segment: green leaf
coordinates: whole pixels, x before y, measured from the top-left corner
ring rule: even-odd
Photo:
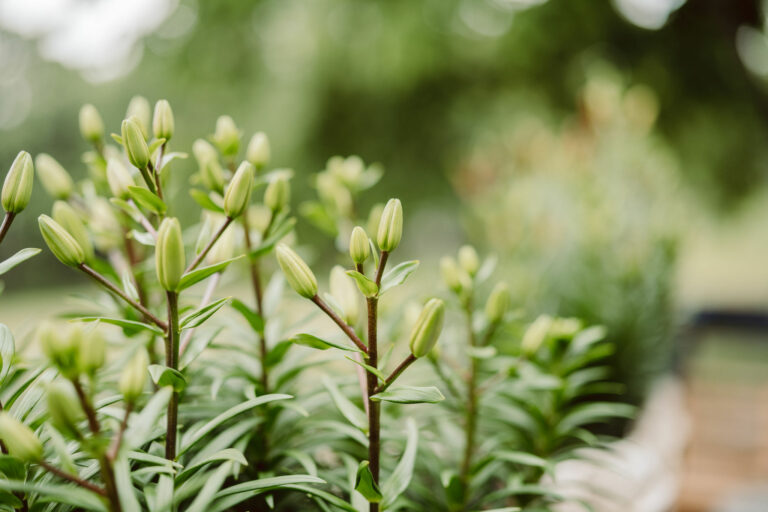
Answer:
[[[281,362],[287,353],[291,346],[293,346],[293,342],[290,340],[285,340],[278,343],[268,351],[264,363],[268,367],[273,367]]]
[[[292,231],[296,223],[296,219],[292,217],[286,219],[275,228],[269,236],[250,252],[250,257],[254,258],[262,256],[272,250],[278,242]]]
[[[156,240],[154,236],[148,232],[140,231],[136,229],[132,229],[129,233],[130,238],[134,239],[141,244],[148,247],[154,247],[156,244]]]
[[[415,422],[412,418],[408,418],[406,422],[407,439],[405,449],[397,465],[392,473],[385,481],[382,487],[384,498],[383,509],[388,508],[408,487],[412,478],[418,446],[418,429]]]
[[[468,355],[473,358],[481,360],[490,359],[496,356],[498,350],[493,346],[476,347],[468,346],[466,349]]]
[[[287,475],[268,478],[264,478],[230,486],[217,492],[215,505],[207,512],[221,512],[227,510],[232,510],[235,505],[251,497],[271,490],[285,488],[299,490],[304,493],[322,497],[335,505],[339,502],[344,503],[342,500],[329,493],[310,487],[301,486],[297,484],[325,484],[325,480],[309,475]],[[356,512],[356,510],[342,507],[345,511]]]
[[[23,480],[26,473],[24,463],[18,459],[12,456],[2,454],[4,455],[0,455],[0,474],[11,480]]]
[[[321,230],[329,235],[334,237],[338,235],[338,229],[336,221],[333,216],[330,215],[325,207],[321,203],[313,201],[308,201],[301,204],[299,208],[300,214]]]
[[[196,472],[200,468],[213,462],[222,461],[230,461],[246,467],[248,463],[241,451],[232,448],[228,448],[219,451],[199,462],[189,466],[186,466],[183,471],[176,478],[176,486],[180,485]]]
[[[79,509],[101,512],[106,512],[106,508],[104,504],[98,496],[91,492],[80,488],[69,485],[49,484],[33,482],[27,483],[21,481],[0,479],[0,489],[12,492],[34,493],[56,500],[56,503],[74,506]]]
[[[167,205],[156,195],[149,190],[145,188],[137,186],[129,186],[128,189],[131,198],[141,207],[159,215],[163,215],[167,210]]]
[[[133,281],[133,277],[132,273],[128,270],[122,273],[122,278],[121,280],[123,289],[128,296],[135,301],[139,301],[139,296]]]
[[[197,189],[191,189],[189,192],[191,197],[198,203],[198,205],[207,210],[213,211],[219,213],[224,213],[223,208],[217,204],[212,200],[208,194],[201,190]]]
[[[231,263],[245,257],[242,255],[208,266],[199,268],[187,273],[182,276],[179,286],[179,291],[183,290],[209,277],[214,274],[222,271]]]
[[[349,356],[344,356],[349,360],[358,365],[378,378],[382,382],[386,381],[386,377],[380,370],[361,361],[359,361]]]
[[[436,403],[445,399],[442,393],[434,386],[427,387],[405,386],[395,388],[391,388],[375,395],[371,396],[371,400],[378,401],[384,401],[403,404],[428,403]]]
[[[241,314],[249,324],[254,331],[262,335],[264,331],[264,322],[262,317],[239,299],[234,299],[230,303],[231,307]]]
[[[161,163],[159,167],[158,171],[161,171],[167,166],[175,159],[184,159],[188,158],[188,154],[183,152],[170,152],[163,155]]]
[[[341,392],[333,381],[327,377],[323,377],[323,384],[329,392],[334,403],[343,416],[355,427],[362,431],[367,431],[368,426],[368,422],[366,414],[346,397]]]
[[[603,422],[615,418],[633,418],[636,411],[635,407],[627,404],[606,402],[594,402],[575,407],[572,411],[563,416],[560,422],[557,426],[557,430],[560,435],[565,435],[571,431],[583,425]]]
[[[114,468],[115,478],[118,491],[120,504],[123,512],[143,512],[136,496],[136,491],[132,483],[131,476],[131,470],[126,457],[120,457],[115,461]]]
[[[400,285],[415,271],[419,264],[419,260],[414,260],[412,261],[404,262],[399,264],[384,274],[381,281],[381,285],[379,293],[381,295],[390,289]]]
[[[364,496],[370,503],[379,503],[382,499],[382,495],[376,482],[375,482],[369,466],[369,461],[365,460],[360,462],[359,464],[355,481],[355,490]]]
[[[379,292],[379,288],[374,281],[359,272],[352,270],[350,270],[345,272],[350,276],[355,279],[359,289],[365,297],[375,297]]]
[[[161,415],[165,413],[167,404],[172,394],[172,390],[169,386],[158,390],[144,407],[139,414],[135,414],[131,415],[131,420],[125,434],[125,448],[132,448],[140,446],[160,435],[155,429],[158,420]]]
[[[230,297],[225,297],[198,309],[183,318],[180,323],[180,328],[183,330],[197,327],[206,321],[230,300]]]
[[[116,141],[119,145],[123,146],[123,140],[120,134],[112,133],[110,135],[112,139]]]
[[[163,336],[164,332],[159,327],[149,324],[141,322],[116,318],[98,317],[81,317],[73,320],[84,322],[92,322],[96,321],[119,326],[130,331],[147,330]]]
[[[10,367],[14,357],[15,349],[14,338],[9,328],[5,324],[0,324],[0,385],[2,385],[4,380],[10,371]]]
[[[346,351],[357,352],[361,352],[359,349],[343,345],[316,337],[310,334],[304,333],[299,333],[288,340],[293,343],[321,350],[326,350],[332,347],[335,348]]]
[[[175,369],[164,366],[162,365],[154,364],[149,366],[149,373],[154,383],[160,388],[168,386],[172,387],[175,392],[179,393],[183,391],[187,384],[186,379],[181,372]]]
[[[550,465],[548,461],[540,457],[526,452],[516,451],[495,451],[492,456],[496,459],[520,465],[527,466],[536,467],[544,469],[548,469]]]
[[[4,274],[16,266],[40,253],[42,249],[32,248],[26,248],[19,251],[9,258],[1,262],[0,263],[0,275]]]
[[[212,475],[207,476],[205,484],[191,505],[185,510],[188,512],[205,512],[216,497],[216,493],[220,490],[227,477],[234,467],[234,463],[230,461],[223,463]]]
[[[166,142],[166,138],[159,138],[151,141],[148,145],[149,154],[151,155],[162,145]]]

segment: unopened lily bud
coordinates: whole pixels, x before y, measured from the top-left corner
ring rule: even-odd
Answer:
[[[47,406],[49,415],[54,426],[61,432],[72,437],[78,437],[79,431],[77,425],[84,419],[84,413],[76,397],[70,388],[64,387],[63,383],[56,383],[47,387]]]
[[[343,311],[343,318],[346,323],[350,325],[355,325],[359,319],[360,307],[359,301],[360,296],[354,281],[345,271],[341,266],[337,265],[332,268],[330,276],[330,293],[336,300]]]
[[[192,146],[192,151],[194,156],[201,168],[211,160],[218,160],[218,155],[217,151],[210,143],[203,139],[196,139]]]
[[[251,163],[246,161],[241,163],[231,180],[224,195],[224,210],[226,215],[230,218],[235,218],[241,215],[245,211],[249,204],[253,185],[255,171]]]
[[[233,119],[229,116],[223,115],[217,119],[215,132],[213,136],[213,141],[223,156],[234,156],[238,154],[240,139],[240,133]]]
[[[158,234],[155,248],[156,272],[158,280],[165,290],[172,291],[177,291],[182,276],[186,265],[184,248],[180,223],[176,218],[168,217],[162,221],[158,230]]]
[[[72,179],[68,172],[54,158],[47,154],[43,153],[38,155],[35,160],[35,166],[41,183],[48,194],[55,199],[68,199],[72,193],[74,187]]]
[[[528,328],[524,334],[521,344],[521,348],[524,355],[530,356],[536,353],[541,345],[548,337],[553,321],[552,317],[548,315],[540,315]]]
[[[53,219],[71,235],[82,249],[86,260],[93,260],[94,251],[92,242],[89,234],[80,216],[70,204],[60,200],[54,202],[52,213]]]
[[[159,139],[163,137],[166,141],[170,140],[174,133],[175,123],[173,113],[170,105],[167,100],[162,99],[156,102],[153,119],[153,131],[155,138]]]
[[[458,294],[463,290],[467,282],[467,278],[462,269],[460,269],[455,259],[449,256],[445,256],[440,259],[439,264],[441,275],[446,286],[452,291]]]
[[[44,239],[51,252],[63,263],[70,266],[76,267],[85,262],[85,254],[83,249],[73,236],[69,233],[59,224],[49,216],[43,214],[38,217],[39,228]]]
[[[274,212],[279,212],[283,210],[289,205],[290,199],[290,184],[287,177],[280,175],[269,183],[266,189],[264,197],[264,204]]]
[[[470,277],[474,277],[478,270],[480,263],[478,255],[474,247],[467,245],[463,245],[458,252],[458,260],[461,267]]]
[[[129,187],[135,185],[134,180],[129,170],[124,166],[120,160],[112,158],[108,160],[106,172],[107,180],[110,190],[114,196],[121,199],[125,199],[130,196]]]
[[[213,158],[207,161],[200,169],[200,177],[204,186],[210,190],[221,193],[224,189],[224,175],[222,167],[218,159]]]
[[[501,321],[509,308],[510,300],[510,294],[508,284],[502,281],[495,286],[488,298],[485,307],[485,314],[488,321],[493,324]]]
[[[250,140],[246,152],[246,160],[253,164],[257,169],[261,169],[268,164],[271,156],[271,150],[269,140],[266,134],[262,132],[257,132]]]
[[[18,213],[24,210],[30,201],[33,185],[34,168],[31,156],[25,151],[20,151],[16,157],[4,181],[1,196],[2,208],[9,213]]]
[[[428,354],[434,347],[442,329],[444,314],[444,303],[441,299],[433,298],[428,301],[422,310],[417,321],[412,330],[409,344],[411,352],[415,357],[422,357]]]
[[[230,226],[224,231],[207,254],[206,261],[210,264],[216,264],[230,259],[234,256],[235,246],[235,235],[236,231]]]
[[[147,380],[149,360],[146,350],[141,347],[123,369],[118,382],[118,389],[126,401],[131,402],[135,401],[142,393]]]
[[[298,254],[285,244],[279,244],[276,249],[276,255],[280,266],[289,284],[297,293],[306,298],[312,298],[317,294],[318,288],[317,281],[313,273],[306,263],[301,258]]]
[[[135,118],[143,136],[146,140],[149,134],[151,119],[151,107],[149,102],[144,96],[133,96],[130,101],[126,113],[126,118]]]
[[[102,252],[107,252],[124,243],[124,238],[120,223],[115,214],[115,210],[108,200],[99,197],[89,200],[89,216],[88,225],[93,234],[95,246]]]
[[[79,372],[78,364],[79,350],[79,331],[75,326],[70,330],[62,330],[60,326],[55,326],[49,323],[44,323],[38,330],[38,340],[43,351],[50,361],[52,365],[58,369],[63,376],[70,378],[77,376]]]
[[[357,225],[352,231],[350,238],[349,249],[352,260],[357,264],[361,264],[370,256],[370,246],[369,239],[364,229]]]
[[[96,329],[81,333],[79,347],[77,358],[78,366],[79,371],[87,375],[93,375],[104,365],[106,352],[106,343],[103,336],[100,331]]]
[[[43,446],[37,437],[31,429],[5,412],[0,412],[0,438],[4,443],[8,450],[9,454],[25,462],[37,462],[41,460],[43,455]]]
[[[399,199],[390,199],[387,203],[383,211],[379,224],[377,239],[378,245],[381,250],[389,252],[397,248],[402,238],[403,224],[403,213],[401,203]]]
[[[147,168],[150,156],[148,147],[145,136],[142,131],[139,121],[135,117],[131,117],[122,121],[121,130],[123,144],[130,163],[139,169],[143,169]]]
[[[96,107],[91,104],[86,104],[81,107],[79,114],[79,126],[82,137],[87,141],[95,143],[100,141],[103,137],[104,133],[104,125],[101,117]]]

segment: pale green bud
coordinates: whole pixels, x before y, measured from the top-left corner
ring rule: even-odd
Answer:
[[[290,184],[288,178],[285,176],[281,175],[269,182],[264,195],[264,204],[274,212],[279,212],[285,209],[289,205],[290,199]]]
[[[203,139],[196,139],[192,146],[192,151],[194,156],[201,168],[211,160],[218,160],[218,152],[210,143]]]
[[[0,437],[9,451],[9,454],[25,462],[38,462],[42,459],[43,453],[43,446],[37,437],[31,429],[5,412],[0,412]]]
[[[83,332],[80,338],[78,358],[78,368],[80,372],[89,375],[93,375],[104,365],[106,354],[106,343],[101,332],[95,328],[86,332]]]
[[[234,256],[235,246],[235,236],[236,232],[231,225],[222,234],[210,250],[206,257],[206,261],[211,265],[225,261],[232,258]]]
[[[47,406],[49,415],[53,424],[59,431],[72,437],[79,437],[77,425],[84,419],[84,413],[76,397],[72,391],[70,386],[65,388],[63,384],[56,383],[47,387]]]
[[[312,298],[317,294],[318,288],[317,280],[311,270],[298,254],[285,244],[279,244],[276,249],[276,255],[280,266],[290,286],[303,297]]]
[[[130,101],[126,113],[126,118],[135,118],[145,140],[148,138],[151,120],[151,107],[149,102],[144,96],[133,96]]]
[[[359,301],[360,297],[357,287],[353,279],[347,275],[344,269],[341,266],[337,265],[332,268],[330,276],[330,293],[336,300],[343,311],[343,318],[346,323],[350,325],[355,325],[359,319],[360,309]]]
[[[403,224],[403,213],[401,203],[399,199],[390,199],[387,203],[383,211],[379,224],[377,239],[380,250],[390,252],[397,248],[402,238]]]
[[[43,214],[38,217],[39,228],[46,244],[54,255],[63,263],[70,266],[76,267],[85,262],[85,252],[76,239],[59,224],[49,216]]]
[[[18,213],[24,210],[30,201],[33,185],[34,168],[31,156],[25,151],[20,151],[16,157],[4,181],[1,196],[2,208],[9,213]]]
[[[251,163],[246,161],[241,163],[231,180],[224,195],[224,210],[226,215],[230,218],[235,218],[241,215],[245,211],[249,204],[252,191],[255,171]]]
[[[326,172],[321,172],[316,177],[316,185],[320,198],[326,203],[332,205],[339,214],[343,216],[347,216],[351,215],[353,208],[353,199],[350,191],[344,186],[332,175]]]
[[[537,352],[539,348],[548,336],[554,319],[548,315],[540,315],[527,329],[522,338],[521,347],[523,353],[528,356],[532,355]]]
[[[140,348],[126,365],[121,373],[118,384],[118,389],[126,401],[131,402],[135,401],[142,393],[147,380],[149,361],[148,354],[144,348]]]
[[[439,265],[442,278],[446,286],[452,291],[458,294],[464,289],[468,283],[468,278],[464,271],[458,265],[455,259],[449,256],[445,256],[440,259]]]
[[[72,179],[68,172],[52,157],[47,154],[43,153],[38,155],[35,160],[35,165],[39,180],[48,194],[55,199],[68,199],[72,193],[74,187]]]
[[[253,164],[257,169],[261,169],[269,163],[271,156],[271,150],[269,140],[266,134],[262,132],[257,132],[250,140],[246,152],[246,160]]]
[[[89,200],[89,216],[88,225],[93,234],[95,246],[104,253],[124,243],[124,237],[120,223],[116,216],[114,207],[104,198],[99,197]]]
[[[86,104],[81,107],[79,114],[79,126],[82,137],[87,141],[95,143],[100,141],[103,137],[104,133],[104,125],[101,117],[96,107],[91,104]]]
[[[110,190],[114,196],[121,199],[125,199],[130,196],[129,187],[135,185],[134,180],[129,170],[124,166],[120,160],[112,158],[107,162],[106,174],[107,180]]]
[[[156,272],[158,280],[165,290],[172,291],[177,291],[182,276],[184,272],[186,263],[181,227],[178,219],[171,217],[167,217],[162,222],[158,230],[155,255],[156,265]]]
[[[345,159],[341,157],[332,157],[328,163],[328,170],[342,183],[349,187],[355,188],[359,186],[360,180],[365,169],[364,161],[358,156],[353,155]]]
[[[467,245],[463,245],[458,252],[458,260],[461,267],[470,277],[474,277],[479,268],[480,262],[479,257],[474,247]]]
[[[82,249],[87,260],[93,259],[94,251],[92,242],[89,234],[80,216],[70,204],[60,200],[54,202],[52,213],[53,219],[71,235]]]
[[[204,186],[210,190],[221,193],[224,189],[224,175],[222,167],[218,159],[209,159],[200,169],[200,177]]]
[[[77,376],[79,372],[78,364],[80,344],[79,343],[80,330],[75,327],[68,329],[62,329],[62,326],[55,326],[49,323],[44,323],[38,330],[38,338],[41,348],[52,364],[66,377],[71,378]]]
[[[156,102],[153,119],[153,131],[155,138],[159,139],[163,137],[166,141],[170,140],[174,133],[175,123],[173,113],[170,105],[167,100],[162,99]]]
[[[485,307],[485,313],[487,320],[491,323],[496,323],[502,320],[508,309],[510,304],[510,292],[507,283],[502,281],[496,285],[487,299]]]
[[[130,163],[139,169],[145,169],[148,165],[150,156],[148,147],[145,136],[138,121],[135,117],[130,117],[122,122],[121,131],[123,144]]]
[[[218,148],[222,155],[231,157],[237,155],[239,149],[240,137],[241,134],[234,121],[230,116],[223,115],[217,119],[215,132],[213,136],[213,142]]]
[[[371,233],[377,233],[384,207],[384,203],[377,203],[371,208],[366,224],[366,232]]]
[[[349,249],[352,260],[357,264],[361,264],[370,256],[370,246],[369,239],[363,227],[357,226],[352,231],[350,238]]]
[[[433,298],[428,301],[424,307],[411,333],[409,346],[412,354],[416,357],[422,357],[428,354],[434,347],[442,329],[444,314],[444,303],[441,299]]]

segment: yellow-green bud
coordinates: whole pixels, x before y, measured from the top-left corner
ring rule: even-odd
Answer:
[[[163,138],[167,141],[170,140],[174,133],[175,125],[173,113],[170,105],[167,100],[162,99],[156,102],[153,119],[153,130],[155,138]]]
[[[71,235],[82,249],[84,253],[86,260],[92,260],[94,253],[93,245],[89,234],[80,216],[69,203],[59,200],[54,202],[52,213],[53,219]]]
[[[194,156],[201,168],[205,166],[210,160],[218,160],[218,155],[217,151],[210,143],[203,139],[196,139],[192,146],[192,151]]]
[[[496,285],[487,299],[485,307],[485,313],[487,320],[491,323],[496,323],[502,320],[508,309],[510,304],[510,293],[507,283],[502,281]]]
[[[539,348],[548,336],[554,319],[548,315],[540,315],[528,328],[524,334],[521,344],[522,353],[528,356],[532,355],[537,352]]]
[[[145,139],[147,139],[149,134],[151,118],[151,107],[149,102],[144,96],[133,96],[130,101],[126,113],[126,118],[135,118],[140,129]]]
[[[43,446],[37,437],[31,429],[5,412],[0,412],[0,438],[4,443],[8,450],[9,454],[25,462],[37,462],[41,460],[43,455]]]
[[[231,180],[224,195],[224,210],[226,215],[231,218],[235,218],[241,215],[245,211],[249,204],[253,185],[255,171],[253,165],[246,161],[241,163]]]
[[[104,365],[106,353],[106,343],[103,336],[100,331],[96,329],[91,330],[83,333],[80,337],[78,360],[78,368],[80,372],[89,375],[93,375]]]
[[[181,227],[178,219],[172,217],[168,217],[162,221],[158,231],[155,256],[156,262],[156,271],[158,280],[165,290],[172,291],[177,291],[182,276],[184,272],[186,263]]]
[[[53,365],[65,376],[70,378],[78,375],[79,370],[78,366],[79,350],[79,330],[75,327],[68,330],[45,322],[38,330],[38,340],[43,351]]]
[[[147,379],[149,360],[146,350],[144,348],[140,348],[123,369],[118,382],[118,389],[126,401],[132,402],[142,394]]]
[[[447,287],[452,291],[459,294],[465,287],[468,280],[462,269],[460,269],[455,259],[449,256],[445,256],[440,259],[439,265],[442,278]]]
[[[232,258],[234,256],[236,236],[236,230],[231,226],[224,231],[207,254],[206,261],[210,264],[214,264],[222,262]],[[217,229],[223,220],[217,220]]]
[[[215,132],[213,136],[213,141],[223,156],[234,156],[238,153],[241,134],[234,121],[230,116],[223,115],[217,119]]]
[[[415,357],[422,357],[428,354],[434,347],[442,329],[444,314],[444,303],[441,299],[433,298],[428,301],[422,310],[417,321],[412,330],[409,344],[411,352]]]
[[[150,156],[148,146],[140,124],[137,118],[130,117],[122,122],[121,131],[123,144],[130,163],[139,169],[143,169],[147,168]]]
[[[370,256],[370,246],[369,239],[364,229],[360,226],[356,226],[352,231],[350,237],[349,250],[352,260],[357,264],[361,264]]]
[[[262,132],[257,132],[250,140],[246,152],[246,160],[253,164],[257,169],[261,169],[268,164],[271,156],[271,150],[269,140],[266,134]]]
[[[68,172],[52,157],[48,154],[42,153],[37,156],[35,160],[35,166],[37,171],[38,177],[47,193],[55,199],[68,199],[72,193],[74,187],[72,179]]]
[[[59,224],[50,217],[43,214],[38,217],[39,228],[46,244],[54,255],[64,264],[75,267],[85,262],[85,252],[76,239]]]
[[[347,275],[344,269],[341,266],[337,265],[332,268],[330,276],[330,293],[336,300],[343,311],[343,318],[346,323],[350,325],[355,325],[359,319],[360,307],[359,301],[360,297],[356,284],[351,277]]]
[[[472,278],[478,271],[480,263],[478,255],[474,247],[467,245],[463,245],[458,252],[458,262],[462,269]]]
[[[96,107],[91,104],[86,104],[81,107],[79,114],[79,126],[82,137],[87,141],[96,143],[102,139],[104,134],[104,125],[101,117]]]
[[[289,205],[290,199],[290,184],[287,177],[282,174],[271,181],[266,188],[264,198],[264,204],[274,212],[279,212],[283,210]]]
[[[379,224],[377,239],[378,245],[381,250],[389,252],[397,248],[402,238],[403,222],[403,213],[401,203],[399,199],[390,199],[387,203],[383,211]]]
[[[221,193],[224,189],[224,175],[222,167],[218,160],[219,159],[211,159],[201,166],[200,171],[200,177],[204,186],[210,190]]]
[[[24,210],[30,201],[33,185],[33,181],[34,169],[31,156],[25,151],[20,151],[16,157],[6,177],[2,188],[1,199],[3,209],[9,213],[18,213]]]
[[[49,415],[53,424],[59,431],[72,437],[78,437],[78,430],[77,425],[81,422],[84,417],[83,411],[76,397],[72,391],[70,386],[65,388],[63,384],[51,384],[47,389],[47,406]]]
[[[120,160],[111,157],[107,164],[106,172],[107,180],[110,190],[115,197],[122,199],[127,199],[130,195],[128,187],[136,185],[129,170],[124,166]]]
[[[317,281],[312,271],[296,252],[284,244],[279,244],[276,249],[276,255],[280,266],[290,286],[303,297],[310,298],[314,297],[317,293],[318,289]]]

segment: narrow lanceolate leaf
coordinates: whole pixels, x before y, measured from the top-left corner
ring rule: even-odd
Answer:
[[[147,232],[136,230],[138,229],[134,229],[129,232],[129,237],[133,239],[141,244],[148,247],[152,247],[156,246],[156,241],[155,237],[151,234]]]
[[[382,487],[384,498],[383,508],[388,508],[408,487],[412,478],[418,447],[418,430],[415,421],[409,417],[406,423],[407,439],[405,449],[395,469],[392,473],[385,481]]]
[[[333,402],[344,417],[354,426],[362,431],[366,431],[368,427],[366,414],[358,407],[342,394],[336,385],[331,379],[324,377],[322,382],[331,396]]]
[[[156,326],[141,322],[116,318],[100,317],[81,317],[74,320],[85,322],[94,322],[96,321],[118,326],[130,330],[148,330],[157,334],[162,335],[163,331]]]
[[[246,467],[248,463],[241,451],[232,448],[228,448],[219,451],[197,463],[190,466],[186,466],[183,471],[176,478],[176,486],[179,486],[190,477],[196,473],[202,467],[214,462],[225,461],[223,462],[229,461]]]
[[[384,274],[381,283],[379,294],[383,294],[390,289],[403,284],[408,277],[415,271],[419,264],[419,260],[414,260],[400,263]]]
[[[183,290],[209,277],[214,274],[222,271],[231,263],[243,257],[243,255],[226,260],[213,265],[199,268],[187,273],[182,276],[179,286],[179,290]]]
[[[136,490],[132,484],[130,468],[126,457],[119,457],[115,462],[114,467],[115,477],[121,506],[123,512],[141,512],[142,508],[139,504],[136,494]]]
[[[355,483],[355,490],[365,497],[370,503],[379,503],[382,499],[382,495],[377,484],[374,480],[369,465],[369,461],[362,461],[358,468]]]
[[[128,296],[134,300],[139,301],[139,296],[133,281],[133,277],[130,271],[126,271],[122,275],[122,283],[123,289]]]
[[[557,430],[560,435],[565,435],[572,430],[587,424],[598,423],[614,418],[632,418],[636,412],[636,408],[628,404],[605,402],[595,402],[582,405],[577,407],[563,417],[557,427]]]
[[[217,492],[215,504],[207,512],[218,512],[228,510],[232,510],[235,505],[251,497],[276,489],[296,489],[308,494],[322,497],[335,505],[339,502],[344,504],[342,500],[329,493],[300,484],[325,484],[325,480],[309,475],[288,475],[268,478],[264,478],[230,486]],[[358,512],[354,509],[351,509],[347,506],[341,509],[351,512]]]
[[[356,283],[362,294],[366,297],[375,297],[379,292],[379,288],[374,281],[359,272],[350,270],[351,271],[346,271],[348,275],[355,279]]]
[[[437,388],[432,386],[428,387],[404,386],[395,388],[391,388],[383,392],[371,396],[371,400],[378,401],[384,401],[403,404],[428,403],[436,403],[444,400],[444,396]]]
[[[2,275],[21,263],[31,258],[41,252],[41,249],[33,248],[26,248],[19,251],[9,258],[1,262],[0,263],[0,275]]]
[[[38,494],[50,500],[55,500],[56,503],[74,506],[80,509],[101,512],[106,512],[107,508],[99,497],[95,494],[89,491],[67,484],[26,483],[21,481],[0,479],[0,490],[33,494]]]
[[[223,207],[214,202],[209,195],[205,192],[201,190],[197,189],[191,189],[189,193],[192,198],[198,203],[198,205],[205,209],[219,213],[224,213]]]
[[[216,497],[216,493],[220,490],[226,479],[234,467],[234,462],[228,461],[222,464],[215,472],[207,477],[205,484],[198,494],[193,502],[187,510],[187,512],[205,512]]]
[[[196,327],[203,323],[214,314],[230,300],[228,296],[198,309],[183,318],[180,323],[181,329],[188,329]]]
[[[255,248],[251,251],[250,256],[252,258],[263,256],[271,251],[275,246],[279,242],[292,231],[296,223],[294,216],[286,219],[275,228],[268,237],[264,240]]]
[[[155,435],[153,433],[157,421],[162,414],[165,413],[166,407],[172,393],[172,389],[169,387],[158,390],[144,407],[139,414],[132,414],[129,422],[129,426],[125,434],[125,442],[126,448],[131,448],[140,446],[152,439]]]
[[[167,210],[167,205],[156,195],[149,190],[145,188],[137,186],[128,186],[129,192],[131,197],[139,206],[156,214],[163,215]]]
[[[9,328],[5,324],[0,324],[0,386],[8,374],[15,352],[14,338]]]
[[[504,461],[525,466],[537,467],[544,469],[548,469],[550,465],[548,461],[535,455],[529,453],[517,451],[498,451],[494,453],[494,458]]]
[[[354,347],[347,346],[334,342],[322,339],[310,334],[302,333],[294,336],[289,340],[293,343],[321,350],[326,350],[333,347],[345,351],[360,352],[360,350]]]
[[[386,380],[386,376],[378,369],[361,361],[360,361],[348,356],[344,356],[352,362],[362,367],[362,368],[376,376],[379,380],[379,381],[383,382]]]
[[[154,364],[149,366],[149,373],[154,383],[160,388],[168,386],[172,387],[175,392],[179,393],[183,391],[187,384],[186,379],[180,371],[160,365]]]
[[[162,161],[160,165],[158,170],[161,171],[174,160],[179,159],[184,159],[188,158],[188,154],[183,152],[171,152],[163,155]]]
[[[263,333],[264,329],[264,322],[262,317],[239,299],[233,299],[230,304],[232,308],[239,312],[249,324],[252,329],[258,333]]]

